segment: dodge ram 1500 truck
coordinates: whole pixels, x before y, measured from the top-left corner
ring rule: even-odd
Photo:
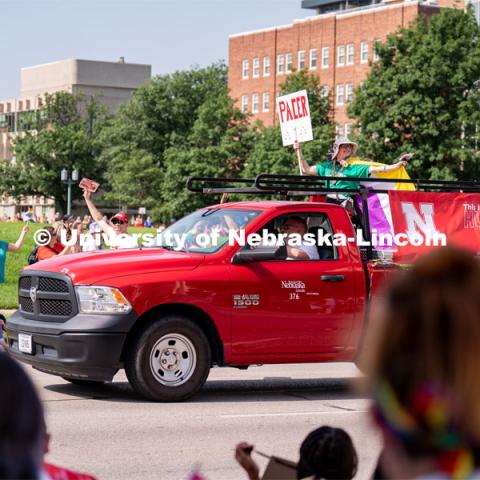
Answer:
[[[10,317],[7,324],[10,350],[14,356],[38,369],[78,383],[85,381],[110,381],[119,369],[124,368],[133,388],[147,398],[163,401],[184,400],[197,392],[205,382],[212,365],[245,367],[254,364],[337,361],[352,361],[356,355],[363,328],[369,287],[364,263],[356,244],[319,247],[319,260],[289,260],[281,246],[252,249],[248,246],[234,245],[221,235],[216,245],[201,246],[187,239],[191,232],[202,227],[202,222],[221,226],[233,221],[248,234],[265,230],[273,233],[284,218],[294,215],[306,219],[310,234],[342,233],[351,238],[355,236],[350,218],[342,207],[328,204],[288,201],[252,201],[213,206],[196,212],[177,222],[162,234],[188,234],[183,248],[159,247],[91,252],[59,257],[40,262],[25,269],[19,279],[19,310]]]
[[[128,250],[106,250],[63,256],[43,261],[24,269],[19,278],[19,309],[7,321],[8,343],[13,356],[37,369],[77,383],[111,381],[118,370],[124,368],[131,386],[141,395],[157,401],[180,401],[191,397],[202,387],[212,366],[230,366],[245,368],[249,365],[338,361],[353,361],[358,353],[365,330],[367,305],[398,266],[371,261],[371,255],[364,256],[357,244],[351,217],[343,207],[328,203],[296,201],[248,201],[216,205],[196,211],[172,225],[162,235],[163,240],[168,234],[175,242]],[[289,259],[283,246],[262,246],[255,248],[227,238],[231,234],[278,233],[284,220],[293,216],[302,218],[310,232],[317,238],[339,233],[349,240],[342,245],[317,245],[318,259]],[[397,223],[397,228],[440,229],[431,197],[422,204],[424,192],[406,192],[406,201],[394,207],[405,218]],[[472,231],[463,216],[464,206],[470,201],[470,193],[441,193],[439,213],[445,216],[445,227],[472,239]],[[216,231],[217,242],[200,241],[199,234]],[[313,189],[303,182],[297,189],[309,192]],[[461,185],[464,192],[479,186]]]

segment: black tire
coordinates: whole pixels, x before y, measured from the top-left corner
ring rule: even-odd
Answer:
[[[148,399],[161,402],[176,402],[183,401],[191,397],[201,389],[207,379],[211,365],[211,352],[208,340],[202,330],[188,318],[173,315],[161,318],[138,332],[129,344],[126,352],[125,363],[125,369],[128,380],[136,392]],[[172,370],[168,371],[161,364],[166,361],[165,355],[170,355],[167,359],[184,359],[186,364],[191,365],[188,370],[181,368],[177,362],[172,365]],[[178,379],[179,384],[164,384],[171,381],[174,376]],[[167,341],[169,347],[165,349],[164,346]],[[173,354],[168,352],[170,348],[174,350]]]
[[[75,385],[82,386],[91,386],[100,385],[106,382],[100,381],[99,381],[84,379],[71,378],[61,377],[65,380]]]

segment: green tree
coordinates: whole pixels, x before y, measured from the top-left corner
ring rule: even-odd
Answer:
[[[247,117],[236,108],[232,99],[228,97],[227,85],[224,85],[223,92],[211,97],[198,109],[198,115],[192,128],[191,133],[184,145],[169,148],[165,153],[165,168],[166,172],[162,186],[162,203],[158,209],[159,214],[165,219],[182,216],[194,210],[213,203],[220,199],[212,196],[204,196],[189,192],[185,187],[185,183],[188,177],[193,176],[225,177],[232,178],[239,176],[243,168],[244,161],[251,149],[254,138],[254,134],[249,128]]]
[[[409,170],[416,178],[445,179],[467,178],[476,174],[477,154],[477,136],[480,123],[480,93],[476,86],[480,76],[479,28],[470,10],[466,12],[456,9],[444,9],[428,20],[420,16],[409,28],[401,30],[389,36],[385,44],[377,47],[379,61],[374,64],[367,79],[357,91],[349,108],[349,114],[356,119],[360,130],[358,138],[363,154],[382,162],[392,162],[402,153],[413,150],[416,155]]]
[[[281,96],[297,91],[307,89],[314,141],[303,143],[302,147],[306,158],[313,162],[324,161],[333,141],[335,129],[332,119],[331,100],[329,96],[325,96],[317,76],[309,74],[305,69],[288,76],[281,86]],[[292,147],[283,147],[279,124],[266,128],[258,123],[253,126],[256,133],[256,141],[243,174],[244,178],[253,178],[261,173],[280,174],[299,174],[298,164]]]
[[[52,95],[47,95],[44,107],[39,110],[35,124],[35,129],[17,137],[14,146],[15,158],[14,162],[4,162],[0,168],[1,179],[0,184],[2,193],[18,197],[22,195],[41,195],[55,199],[57,209],[63,211],[66,205],[66,188],[60,181],[60,173],[63,168],[70,170],[77,168],[82,176],[100,178],[101,167],[97,160],[99,149],[97,139],[99,130],[107,115],[106,110],[94,100],[64,92],[60,92]],[[73,199],[82,197],[80,189],[73,187],[72,192]]]
[[[145,207],[149,213],[158,203],[161,187],[161,181],[158,171],[158,167],[152,154],[144,150],[134,149],[130,151],[126,149],[120,149],[110,165],[106,174],[106,179],[109,185],[109,189],[105,196],[105,201],[117,204],[119,208],[138,207]]]
[[[170,206],[178,204],[178,194],[183,192],[187,173],[203,168],[196,165],[186,168],[187,157],[194,162],[192,155],[186,148],[205,148],[214,143],[218,143],[225,125],[222,123],[226,108],[209,109],[203,105],[225,98],[227,86],[227,69],[225,63],[219,63],[203,68],[196,68],[167,75],[157,76],[136,91],[128,103],[121,107],[101,136],[104,147],[101,158],[107,167],[107,175],[110,191],[106,199],[131,207],[155,205],[154,214],[164,219],[182,213]],[[152,183],[151,187],[137,184],[138,174],[145,178],[143,168],[136,167],[135,163],[140,158],[147,162],[146,169]],[[202,164],[203,154],[198,153],[195,157]],[[204,120],[197,121],[201,114]],[[175,160],[181,164],[174,165]]]

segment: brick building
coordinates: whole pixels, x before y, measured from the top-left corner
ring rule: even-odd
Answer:
[[[231,95],[243,111],[253,113],[253,118],[262,120],[267,126],[277,122],[275,111],[275,99],[282,84],[289,72],[305,68],[317,75],[325,93],[330,95],[333,103],[335,121],[339,133],[350,133],[352,122],[347,115],[347,104],[352,98],[354,90],[367,76],[371,64],[375,59],[374,43],[383,41],[388,35],[401,27],[406,27],[419,15],[429,16],[438,12],[443,7],[452,7],[455,0],[440,0],[440,4],[434,2],[406,1],[370,0],[302,0],[303,8],[315,8],[317,15],[296,21],[292,24],[232,35],[229,39],[229,86]]]

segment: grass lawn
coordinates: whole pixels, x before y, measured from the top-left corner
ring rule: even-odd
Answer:
[[[7,252],[5,283],[0,284],[0,311],[3,309],[16,309],[18,305],[17,285],[20,272],[27,264],[28,256],[34,245],[33,234],[37,229],[43,228],[44,225],[31,223],[30,230],[26,237],[24,245],[19,251],[11,252]],[[0,222],[0,239],[12,243],[16,242],[24,224],[19,222],[15,223],[4,222]],[[136,228],[130,227],[128,232],[133,233],[149,232],[155,234],[157,230],[153,229]]]

